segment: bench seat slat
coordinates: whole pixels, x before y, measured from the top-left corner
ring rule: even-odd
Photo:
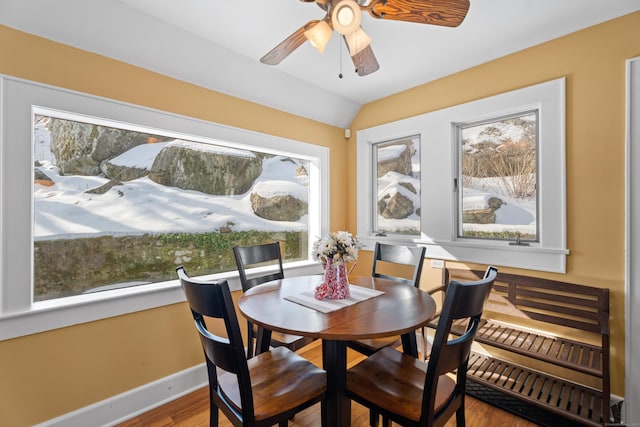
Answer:
[[[488,365],[491,363],[489,358],[483,356],[478,353],[471,353],[468,365],[468,373],[471,375],[480,375],[479,372],[482,372],[487,369]]]
[[[602,350],[596,347],[593,351],[593,356],[592,363],[593,369],[597,370],[598,372],[602,372],[602,361],[603,357]]]
[[[546,356],[544,357],[548,356],[550,350],[556,340],[552,338],[543,336],[542,338],[541,336],[541,342],[540,346],[537,350],[539,354]]]
[[[571,401],[571,387],[566,384],[561,384],[562,389],[560,394],[558,398],[557,405],[560,409],[570,411]]]
[[[541,353],[540,349],[545,338],[539,335],[533,335],[532,345],[528,350],[536,354],[541,354]]]
[[[555,340],[550,350],[547,354],[547,356],[551,359],[557,359],[562,348],[562,344],[561,340]]]
[[[581,347],[572,343],[569,347],[570,351],[569,355],[568,362],[572,364],[579,365],[580,351]]]

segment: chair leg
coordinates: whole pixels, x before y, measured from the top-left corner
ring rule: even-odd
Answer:
[[[391,422],[389,418],[383,416],[382,425],[382,427],[391,427]]]
[[[278,423],[279,427],[287,427],[288,425],[288,421],[282,421]]]
[[[254,345],[254,340],[253,327],[252,323],[248,322],[247,323],[248,327],[247,336],[247,359],[249,359],[253,357]]]
[[[379,422],[379,416],[378,412],[372,409],[371,409],[369,413],[370,417],[370,426],[373,427],[377,427]]]
[[[320,404],[321,406],[321,427],[328,427],[327,424],[327,410],[324,399],[322,400]]]
[[[218,427],[219,423],[219,412],[218,407],[214,406],[215,405],[210,405],[210,427]]]
[[[465,427],[466,423],[465,418],[465,412],[464,399],[460,407],[456,412],[456,426],[459,427]]]

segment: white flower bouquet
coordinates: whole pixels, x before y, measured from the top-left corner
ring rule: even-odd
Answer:
[[[358,251],[361,246],[356,237],[346,231],[337,231],[315,241],[313,247],[313,256],[324,264],[329,258],[335,262],[356,262],[358,257]]]

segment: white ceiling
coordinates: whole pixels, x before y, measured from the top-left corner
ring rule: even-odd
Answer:
[[[258,59],[308,21],[323,18],[326,13],[315,4],[291,0],[0,0],[0,23],[11,27],[129,63],[208,88],[343,128],[348,128],[361,105],[569,33],[639,10],[640,0],[473,0],[465,21],[457,29],[405,22],[377,20],[365,14],[361,25],[373,39],[372,48],[380,65],[380,70],[363,78],[355,74],[351,60],[337,35],[333,35],[324,53],[320,54],[306,42],[277,66],[262,65]]]

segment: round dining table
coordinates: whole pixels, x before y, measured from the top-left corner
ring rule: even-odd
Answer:
[[[436,303],[429,294],[414,287],[390,280],[365,276],[349,276],[351,298],[344,300],[314,300],[314,290],[324,280],[322,275],[283,278],[268,282],[250,289],[241,296],[238,303],[240,312],[250,321],[260,326],[256,346],[257,353],[268,351],[271,331],[322,339],[323,367],[327,373],[327,389],[325,405],[326,426],[350,426],[351,402],[345,395],[347,360],[347,342],[354,340],[377,338],[402,335],[403,352],[418,357],[418,352],[415,332],[436,315]]]

